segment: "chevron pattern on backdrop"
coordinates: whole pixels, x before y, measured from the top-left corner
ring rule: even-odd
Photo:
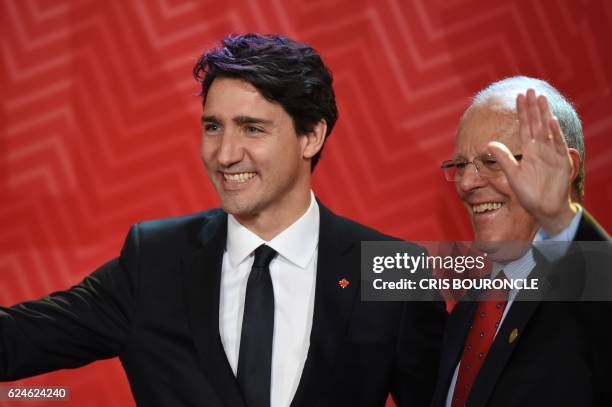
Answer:
[[[445,182],[437,165],[452,152],[455,126],[472,93],[496,79],[519,73],[546,78],[574,101],[584,121],[587,150],[587,206],[608,230],[612,230],[611,140],[612,72],[612,2],[601,0],[566,1],[402,0],[243,0],[136,0],[127,2],[92,0],[0,0],[0,94],[0,304],[8,305],[72,285],[103,262],[117,254],[129,225],[140,220],[194,212],[217,204],[198,157],[200,103],[190,69],[199,54],[229,32],[281,32],[317,47],[334,72],[340,118],[314,177],[314,190],[330,208],[391,234],[412,240],[470,239],[469,225],[451,184]],[[71,388],[71,399],[65,406],[121,406],[133,404],[125,376],[116,360],[97,362],[78,371],[62,371],[17,382],[23,385],[63,385]]]

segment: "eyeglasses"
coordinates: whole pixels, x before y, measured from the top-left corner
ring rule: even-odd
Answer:
[[[441,167],[444,173],[445,179],[452,182],[459,181],[464,175],[466,167],[471,164],[478,175],[484,178],[489,178],[495,176],[502,168],[496,160],[494,155],[490,153],[485,153],[475,157],[472,161],[462,160],[447,160],[442,163]],[[522,158],[522,154],[514,155],[514,158],[519,162]]]

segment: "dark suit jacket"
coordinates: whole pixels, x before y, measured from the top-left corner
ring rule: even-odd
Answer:
[[[80,284],[66,291],[55,293],[43,299],[0,309],[0,380],[12,380],[62,368],[74,368],[98,359],[118,356],[126,371],[136,403],[143,406],[245,406],[224,352],[219,334],[219,295],[222,258],[226,243],[227,215],[218,209],[195,215],[141,223],[131,228],[120,257],[102,266]],[[326,406],[383,406],[389,391],[393,392],[400,406],[423,406],[429,404],[435,383],[445,315],[442,303],[364,302],[360,301],[360,241],[391,239],[375,231],[335,215],[320,204],[320,233],[313,322],[307,359],[292,406],[299,407]],[[343,289],[337,284],[343,277],[350,281],[349,286]]]
[[[612,338],[609,320],[612,312],[612,302],[532,301],[523,301],[528,292],[520,291],[502,323],[484,363],[479,372],[468,400],[467,407],[486,406],[569,406],[612,405],[612,391],[609,382],[612,372],[612,361],[611,350]],[[477,304],[472,301],[460,301],[455,307],[450,316],[444,337],[439,374],[432,406],[439,407],[444,406],[455,369],[461,357],[465,341]],[[555,290],[579,287],[585,275],[584,256],[567,254],[561,261],[550,264],[541,254],[534,252],[536,266],[529,278],[539,277],[544,286],[539,295],[555,298],[566,298],[567,292],[559,297]],[[585,211],[575,237],[575,241],[609,241],[608,235]],[[600,262],[606,273],[612,272],[610,257]],[[565,280],[562,285],[551,283],[547,278],[552,275]],[[510,341],[511,332],[516,329],[518,333],[517,340]]]

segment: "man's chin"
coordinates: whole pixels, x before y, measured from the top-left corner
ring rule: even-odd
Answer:
[[[233,197],[235,199],[229,198],[221,198],[221,208],[227,213],[232,215],[237,218],[248,216],[252,211],[252,209],[248,203],[241,200],[236,199]]]
[[[514,260],[520,257],[528,250],[531,245],[531,242],[523,241],[510,241],[490,238],[482,237],[476,237],[474,242],[477,249],[487,254],[489,260],[501,262]]]
[[[480,237],[475,237],[474,243],[477,249],[490,255],[500,250],[501,246],[502,246],[502,242],[494,240],[487,239]]]

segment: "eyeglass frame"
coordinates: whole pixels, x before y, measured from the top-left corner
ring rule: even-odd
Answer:
[[[459,169],[456,164],[462,164],[466,165],[471,164],[475,171],[475,173],[484,178],[490,177],[488,175],[484,175],[481,170],[481,164],[482,165],[493,173],[497,173],[500,169],[491,169],[486,166],[482,160],[486,158],[497,162],[493,153],[484,153],[477,156],[471,161],[465,160],[460,161],[452,159],[443,161],[440,167],[443,171],[445,179],[450,182],[455,182],[463,176],[463,173],[460,178],[456,176],[452,179],[448,178],[446,169],[450,168],[455,167],[458,172]],[[523,154],[517,154],[512,156],[518,161],[519,161],[523,158]],[[480,165],[478,163],[480,161]]]

